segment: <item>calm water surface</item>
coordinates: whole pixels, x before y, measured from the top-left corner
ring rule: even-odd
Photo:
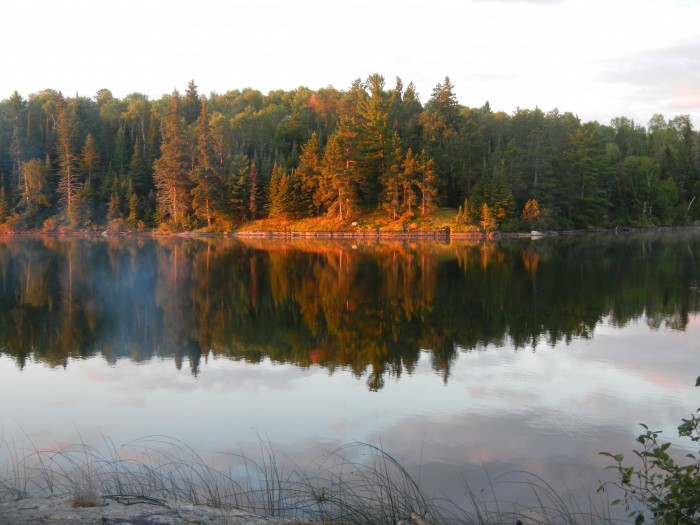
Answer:
[[[222,461],[217,453],[256,450],[261,437],[300,465],[339,446],[357,440],[381,446],[405,464],[428,491],[458,498],[466,482],[476,491],[503,474],[522,469],[537,475],[565,491],[587,493],[608,477],[598,451],[629,451],[643,421],[674,439],[679,420],[700,405],[695,379],[700,372],[700,232],[561,238],[480,244],[380,243],[349,244],[305,241],[242,241],[227,239],[116,239],[0,238],[0,420],[4,442],[27,448],[59,448],[76,442],[125,444],[150,435],[166,435],[190,445],[209,461]],[[504,499],[522,499],[523,487],[503,482]]]

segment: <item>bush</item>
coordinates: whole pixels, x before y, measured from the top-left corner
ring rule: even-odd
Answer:
[[[624,495],[621,499],[613,501],[613,504],[624,504],[637,525],[646,523],[649,518],[652,523],[666,525],[692,525],[700,523],[700,460],[698,455],[688,454],[689,462],[681,464],[669,454],[671,443],[660,441],[660,431],[651,430],[643,423],[644,432],[636,438],[642,446],[641,450],[633,450],[641,464],[637,467],[623,465],[624,458],[623,454],[600,453],[613,459],[615,464],[609,467],[617,471],[618,479],[612,484],[622,490]],[[700,442],[700,408],[688,419],[684,419],[678,429],[680,437],[688,439],[696,443]],[[696,387],[700,385],[700,377],[697,378]],[[603,485],[599,490],[605,490]]]

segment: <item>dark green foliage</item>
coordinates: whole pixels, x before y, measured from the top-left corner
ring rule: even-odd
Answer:
[[[648,522],[660,525],[696,525],[700,520],[700,456],[691,453],[686,455],[686,460],[681,462],[671,449],[671,443],[661,441],[660,431],[653,431],[646,425],[642,424],[644,432],[636,438],[642,448],[633,452],[639,460],[638,466],[628,466],[623,464],[624,458],[623,454],[600,453],[613,459],[614,465],[609,467],[617,471],[619,479],[614,485],[623,490],[624,496],[614,503],[624,504],[637,525]],[[700,408],[678,427],[679,436],[695,443],[695,448],[700,441]],[[700,376],[696,381],[696,387],[700,385]]]

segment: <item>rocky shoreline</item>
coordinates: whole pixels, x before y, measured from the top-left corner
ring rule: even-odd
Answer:
[[[278,518],[267,518],[232,509],[223,509],[157,500],[151,498],[120,496],[101,496],[99,505],[87,507],[75,507],[70,496],[53,495],[45,497],[35,496],[18,499],[0,499],[0,525],[34,525],[38,524],[87,525],[225,525],[302,525],[298,520]]]

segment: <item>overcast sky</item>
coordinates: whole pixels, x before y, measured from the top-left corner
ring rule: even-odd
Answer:
[[[429,100],[433,87],[449,75],[460,103],[475,108],[489,101],[492,109],[511,113],[517,108],[571,111],[585,121],[596,120],[607,125],[614,116],[628,116],[644,126],[655,112],[669,118],[681,114],[691,114],[696,129],[700,128],[700,0],[355,0],[347,2],[328,0],[118,0],[10,0],[0,5],[0,99],[7,99],[15,89],[25,97],[48,87],[70,95],[92,96],[103,87],[119,98],[136,91],[157,99],[176,88],[183,93],[190,79],[194,79],[201,95],[251,87],[265,93],[274,89],[291,90],[301,85],[316,89],[330,85],[346,90],[354,79],[380,72],[389,88],[399,76],[405,85],[415,82],[422,102]]]

